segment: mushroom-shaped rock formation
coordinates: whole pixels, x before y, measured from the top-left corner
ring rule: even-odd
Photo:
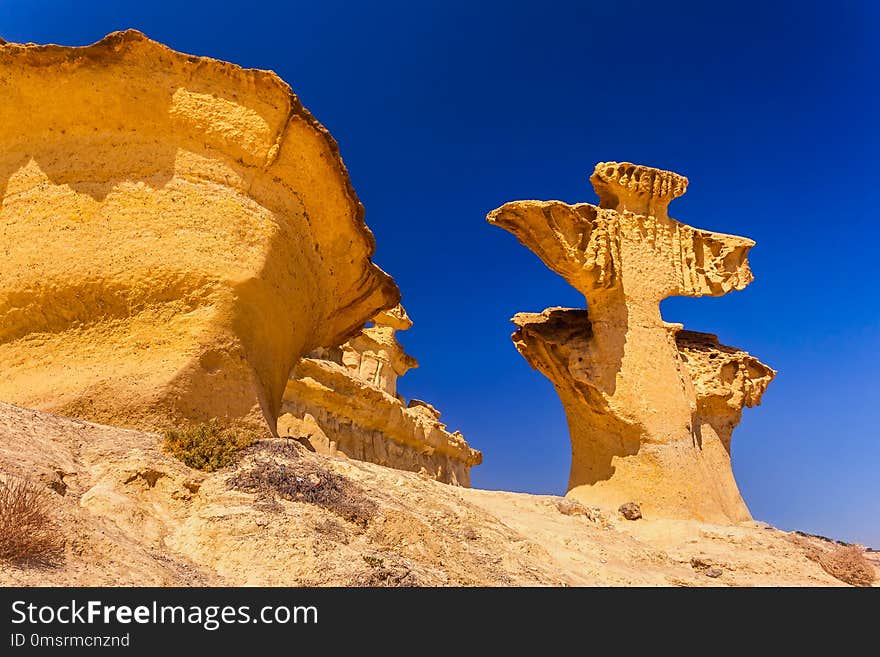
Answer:
[[[439,481],[469,487],[471,467],[482,462],[482,454],[468,446],[461,432],[449,433],[440,421],[440,413],[428,403],[413,399],[404,407],[404,400],[397,392],[397,378],[418,365],[414,358],[405,353],[394,335],[396,331],[409,329],[413,324],[400,305],[376,315],[372,324],[340,347],[318,349],[297,364],[288,382],[278,426],[278,434],[307,439],[314,450],[333,455],[339,454],[404,470],[423,472]]]
[[[756,405],[775,372],[747,354],[721,345],[707,335],[680,331],[681,325],[663,322],[658,303],[668,296],[715,296],[744,288],[752,279],[746,256],[754,242],[745,238],[698,230],[667,217],[668,202],[685,192],[688,179],[673,173],[627,163],[599,163],[591,179],[600,199],[599,207],[584,203],[571,206],[557,201],[522,201],[509,203],[489,214],[489,222],[507,229],[586,297],[588,310],[551,308],[539,314],[520,313],[512,320],[519,328],[512,337],[520,353],[555,384],[567,413],[573,452],[569,494],[585,501],[614,506],[635,500],[649,514],[694,518],[720,522],[745,520],[750,517],[733,478],[729,457],[730,435],[744,406]]]
[[[405,353],[395,336],[396,331],[411,329],[412,322],[401,305],[378,314],[373,319],[373,326],[367,327],[351,339],[347,347],[342,349],[342,363],[359,379],[393,396],[397,394],[397,379],[411,369],[418,367],[416,359]]]
[[[392,279],[370,261],[375,245],[334,140],[276,74],[175,52],[135,31],[114,33],[88,47],[0,44],[0,289],[0,401],[118,425],[151,429],[219,417],[233,424],[274,428],[289,372],[300,357],[318,346],[343,342],[379,311],[396,305],[400,294]]]

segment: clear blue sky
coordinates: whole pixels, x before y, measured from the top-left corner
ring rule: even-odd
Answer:
[[[475,486],[561,494],[567,482],[570,448],[562,407],[549,381],[526,365],[509,340],[511,315],[555,305],[583,305],[578,294],[507,233],[485,223],[486,212],[507,201],[528,198],[596,201],[586,178],[597,160],[626,160],[674,170],[690,177],[690,191],[670,207],[674,217],[698,227],[748,236],[758,241],[750,259],[757,279],[747,290],[716,299],[671,299],[663,303],[664,319],[720,335],[722,341],[750,351],[780,371],[760,408],[747,410],[733,441],[734,471],[754,516],[775,524],[880,546],[880,348],[878,131],[880,75],[880,3],[866,2],[457,2],[165,2],[0,0],[0,35],[11,41],[84,45],[113,30],[134,27],[176,49],[277,71],[336,137],[378,243],[376,262],[396,277],[416,326],[400,338],[422,365],[401,381],[402,394],[430,400],[486,457],[472,475]]]

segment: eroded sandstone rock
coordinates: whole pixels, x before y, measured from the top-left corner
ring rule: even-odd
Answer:
[[[0,355],[0,400],[122,426],[154,429],[166,424],[220,417],[229,421],[274,426],[290,369],[303,354],[322,344],[337,344],[357,332],[368,318],[399,301],[395,282],[370,261],[375,245],[334,140],[275,74],[175,52],[130,30],[81,48],[0,44]]]
[[[519,328],[512,338],[524,357],[555,384],[567,413],[573,453],[569,493],[586,501],[617,505],[634,500],[650,513],[719,521],[736,521],[750,518],[731,473],[729,455],[730,435],[744,405],[756,405],[775,372],[744,352],[717,344],[715,337],[681,331],[681,325],[663,322],[658,305],[666,296],[715,296],[743,288],[753,279],[746,256],[754,242],[745,238],[697,230],[667,216],[668,203],[685,192],[688,179],[673,173],[625,163],[600,163],[591,178],[601,204],[524,201],[509,203],[489,214],[489,222],[507,229],[586,296],[588,310],[552,308],[539,314],[521,313],[512,319]]]
[[[400,305],[373,317],[373,324],[339,347],[318,349],[297,364],[287,385],[278,426],[279,434],[306,438],[316,451],[333,455],[342,454],[348,457],[415,472],[423,472],[441,482],[469,486],[471,467],[482,462],[482,454],[468,446],[461,432],[450,433],[440,421],[440,412],[427,402],[413,399],[405,407],[403,398],[397,394],[397,378],[418,365],[417,361],[405,352],[395,336],[396,331],[410,329],[412,322]]]

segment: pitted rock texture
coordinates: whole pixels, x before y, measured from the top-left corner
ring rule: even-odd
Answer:
[[[757,406],[776,372],[746,352],[720,344],[716,335],[683,330],[676,333],[676,342],[680,356],[690,374],[697,397],[698,412],[702,418],[712,418],[710,424],[716,429],[728,453],[730,449],[731,433],[740,420],[742,408]]]
[[[521,313],[512,320],[519,328],[512,337],[522,355],[555,384],[567,413],[573,452],[569,494],[589,502],[599,501],[615,506],[631,501],[638,502],[646,512],[718,522],[744,520],[750,517],[733,479],[729,457],[730,435],[744,405],[755,405],[775,372],[744,352],[720,345],[708,335],[679,332],[682,326],[662,321],[658,303],[668,296],[720,295],[743,288],[753,279],[746,256],[754,242],[745,238],[697,230],[667,216],[667,204],[686,190],[687,179],[677,174],[625,163],[599,163],[591,179],[600,198],[600,207],[583,203],[572,206],[556,201],[524,201],[509,203],[489,214],[489,222],[507,229],[586,296],[588,310],[551,308],[539,314]]]
[[[340,347],[318,350],[297,364],[288,382],[278,426],[278,434],[306,439],[315,451],[333,456],[338,455],[414,472],[421,472],[441,482],[465,486],[470,486],[470,468],[482,462],[482,453],[469,447],[461,433],[450,433],[440,421],[440,412],[428,403],[413,399],[407,405],[396,389],[397,378],[418,365],[413,357],[405,353],[395,336],[396,331],[409,329],[413,324],[400,305],[374,317],[372,325]]]
[[[302,355],[318,346],[343,342],[380,310],[394,306],[400,298],[395,282],[370,261],[375,245],[334,140],[276,74],[177,52],[128,30],[83,48],[9,44],[0,45],[0,300],[0,400],[122,426],[150,429],[219,417],[235,423],[274,428],[289,371]]]

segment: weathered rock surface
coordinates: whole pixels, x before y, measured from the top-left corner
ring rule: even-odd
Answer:
[[[641,519],[642,517],[640,505],[630,502],[622,505],[618,508],[618,512],[625,518],[632,521]]]
[[[399,293],[392,279],[369,261],[375,245],[334,140],[275,74],[179,53],[128,30],[82,48],[0,44],[0,335],[0,400],[124,426],[150,428],[217,417],[274,428],[289,371],[299,357],[318,346],[343,342],[380,310],[397,304]]]
[[[732,432],[740,422],[743,408],[757,406],[767,387],[775,376],[775,371],[743,351],[720,344],[716,335],[682,330],[675,335],[680,357],[690,375],[696,396],[696,411],[694,415],[693,426],[701,463],[706,469],[704,479],[715,482],[714,492],[718,504],[731,519],[747,519],[751,516],[740,494],[733,475],[730,458]]]
[[[730,435],[744,405],[756,405],[775,372],[744,352],[720,345],[714,337],[680,331],[681,325],[663,322],[658,305],[665,297],[719,295],[744,288],[752,279],[746,255],[754,243],[745,238],[698,230],[668,217],[667,204],[686,190],[687,179],[676,174],[626,163],[599,163],[591,179],[600,199],[599,207],[584,203],[571,206],[557,201],[522,201],[507,204],[489,214],[489,222],[509,230],[585,296],[588,310],[551,308],[539,314],[521,313],[512,320],[519,327],[512,339],[525,358],[555,384],[567,413],[573,453],[569,492],[582,500],[615,506],[635,500],[650,514],[703,519],[716,522],[745,520],[751,518],[733,479],[729,458]]]
[[[278,426],[278,434],[306,438],[316,451],[334,456],[338,454],[400,469],[424,473],[438,481],[465,486],[470,484],[470,468],[482,462],[482,453],[469,447],[460,432],[449,433],[440,421],[440,413],[428,403],[413,399],[405,407],[403,398],[397,394],[397,379],[418,363],[405,352],[395,336],[396,331],[409,329],[413,324],[400,305],[375,317],[372,324],[342,346],[329,349],[323,348],[297,364],[287,385]]]
[[[797,537],[756,522],[730,526],[649,517],[631,523],[611,508],[573,510],[570,499],[447,486],[414,474],[353,460],[333,458],[291,448],[280,439],[263,442],[238,467],[209,474],[193,471],[158,449],[156,435],[104,426],[0,404],[0,477],[15,476],[46,483],[59,531],[66,541],[66,558],[61,568],[29,570],[0,565],[0,585],[75,586],[199,586],[392,585],[455,586],[566,585],[631,586],[842,586],[807,551],[813,548],[827,550],[817,538]],[[376,509],[365,527],[345,520],[331,509],[308,503],[278,499],[269,504],[263,496],[230,488],[228,482],[256,459],[279,464],[299,475],[323,467],[346,479],[359,496],[352,501]],[[690,564],[694,558],[725,571],[722,578],[711,579]],[[64,495],[47,486],[61,477],[66,484]]]

